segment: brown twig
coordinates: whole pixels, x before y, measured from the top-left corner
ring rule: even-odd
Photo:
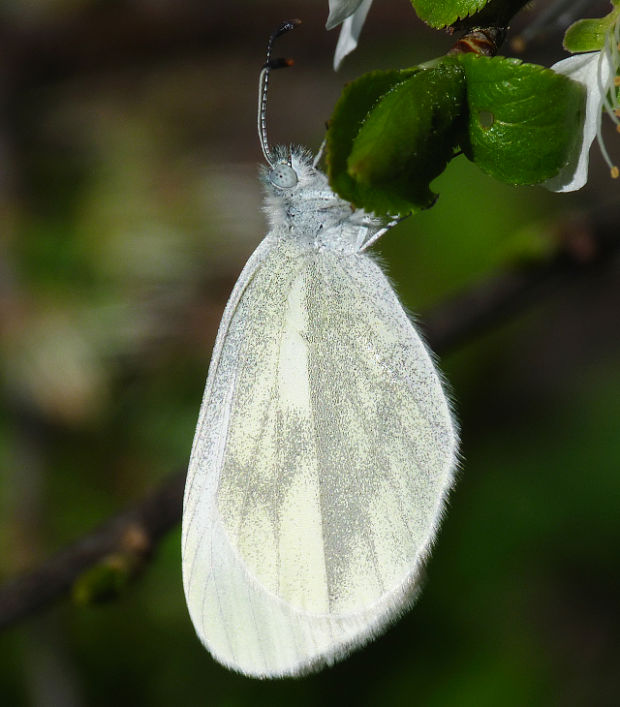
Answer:
[[[464,30],[468,31],[475,28],[486,27],[507,28],[514,17],[531,0],[490,0],[481,11],[456,22],[453,26],[456,31]]]
[[[452,350],[502,323],[507,322],[530,304],[537,302],[558,289],[568,280],[572,281],[576,278],[594,276],[598,270],[611,266],[620,250],[620,240],[612,234],[617,226],[600,222],[596,227],[575,217],[561,225],[558,234],[561,244],[555,256],[548,260],[525,264],[488,279],[438,306],[422,320],[421,325],[433,350],[440,352]]]
[[[491,0],[481,11],[456,22],[448,29],[449,33],[464,31],[464,35],[459,38],[447,54],[456,54],[473,53],[489,57],[494,57],[505,40],[511,20],[530,0]]]
[[[616,238],[617,210],[595,226],[574,219],[567,221],[561,233],[561,246],[555,256],[548,260],[520,267],[484,282],[434,310],[421,323],[431,347],[441,353],[462,345],[479,334],[507,321],[530,304],[557,290],[565,282],[575,283],[578,278],[597,276],[602,270],[616,264],[620,248],[620,239]],[[162,537],[179,522],[181,516],[184,473],[178,472],[165,479],[161,485],[133,506],[115,516],[48,560],[41,566],[9,581],[0,588],[0,628],[8,626],[42,609],[67,593],[83,572],[115,552],[126,551],[128,538],[140,537],[140,553],[154,548]]]
[[[181,513],[185,472],[178,472],[170,475],[154,490],[133,506],[121,512],[52,557],[37,568],[14,578],[0,588],[0,628],[6,627],[43,608],[59,597],[67,594],[76,580],[84,571],[115,552],[126,551],[128,541],[137,536],[142,539],[140,550],[141,555],[147,549],[152,550],[163,536],[178,523]],[[142,542],[146,542],[149,548],[144,548]]]

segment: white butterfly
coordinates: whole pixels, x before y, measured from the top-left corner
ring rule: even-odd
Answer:
[[[268,62],[261,75],[260,136],[268,167],[264,171],[269,232],[243,269],[225,310],[213,352],[190,461],[183,513],[183,577],[189,612],[200,639],[219,662],[248,676],[270,677],[297,675],[333,662],[376,635],[414,600],[422,567],[438,527],[456,463],[457,436],[447,400],[433,361],[384,274],[366,250],[388,229],[384,223],[338,198],[305,149],[268,148],[264,127],[264,100],[269,69],[275,64]]]

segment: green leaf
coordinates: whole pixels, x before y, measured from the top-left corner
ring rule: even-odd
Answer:
[[[499,57],[491,58],[469,54],[458,57],[467,77],[467,100],[469,108],[468,134],[462,144],[466,155],[484,171],[499,180],[515,185],[536,184],[556,175],[567,162],[580,135],[585,105],[585,88],[579,84],[542,66],[523,63],[519,60]]]
[[[604,46],[607,33],[613,31],[614,26],[620,17],[620,4],[615,4],[615,8],[606,16],[602,18],[588,19],[583,19],[576,22],[569,27],[564,35],[563,45],[566,50],[573,53],[595,51],[600,51]]]
[[[372,109],[377,105],[378,101],[397,85],[412,77],[418,69],[400,71],[396,70],[371,72],[348,84],[345,88],[335,107],[329,126],[326,139],[327,171],[332,188],[345,199],[353,203],[358,203],[358,186],[347,170],[347,159],[353,147],[353,143],[363,123]]]
[[[429,25],[436,28],[441,28],[453,24],[458,20],[474,14],[480,11],[491,0],[411,0],[413,7],[420,18]]]
[[[454,154],[457,141],[457,120],[463,111],[465,94],[464,74],[460,66],[450,63],[416,73],[406,81],[397,85],[385,95],[368,115],[354,141],[347,163],[347,172],[355,180],[357,201],[367,210],[377,213],[407,213],[432,206],[437,197],[429,188],[430,182],[441,173]]]

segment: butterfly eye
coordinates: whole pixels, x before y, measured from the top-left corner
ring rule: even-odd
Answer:
[[[285,163],[281,163],[276,165],[273,169],[269,171],[268,180],[275,186],[284,189],[293,188],[298,182],[298,176],[294,169],[289,165]]]

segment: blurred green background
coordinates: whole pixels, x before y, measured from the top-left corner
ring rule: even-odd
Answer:
[[[209,2],[196,0],[5,0],[0,6],[0,344],[3,395],[0,417],[0,581],[33,566],[136,499],[187,462],[214,337],[230,288],[265,230],[256,168],[261,159],[255,132],[256,81],[268,33],[284,19],[300,16],[305,25],[282,41],[280,51],[295,58],[296,68],[274,74],[268,120],[271,139],[319,148],[327,119],[345,81],[374,68],[407,67],[447,51],[452,40],[419,24],[406,0],[376,0],[357,51],[337,75],[330,69],[337,33],[326,33],[327,0]],[[617,705],[620,685],[620,463],[620,269],[617,262],[589,277],[567,282],[522,313],[441,357],[441,365],[451,385],[462,430],[462,470],[416,606],[380,639],[331,669],[304,679],[264,682],[239,677],[216,664],[195,638],[181,591],[179,529],[168,535],[142,575],[114,601],[100,606],[77,606],[66,599],[0,634],[0,704],[14,706],[314,705],[319,704],[468,706]],[[489,180],[461,156],[435,184],[441,195],[436,207],[397,226],[377,248],[406,305],[422,317],[438,303],[521,262],[544,258],[555,249],[562,224],[585,221],[618,200],[618,191],[594,147],[591,184],[579,194],[560,196],[536,188],[517,189]],[[548,63],[562,57],[559,31],[550,26],[529,48],[524,58]],[[539,2],[516,23],[513,35],[549,3]]]

